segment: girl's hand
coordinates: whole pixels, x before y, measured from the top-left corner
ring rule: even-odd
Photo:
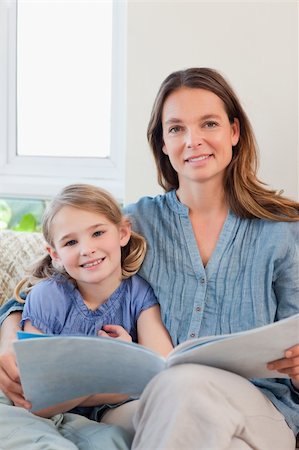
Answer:
[[[104,325],[102,331],[101,329],[98,333],[99,336],[113,337],[112,338],[118,339],[129,342],[133,342],[131,337],[128,333],[122,326],[118,325]]]
[[[289,375],[295,387],[299,389],[299,343],[285,351],[285,357],[281,359],[274,361],[268,363],[267,367],[271,370],[276,370],[281,373]]]

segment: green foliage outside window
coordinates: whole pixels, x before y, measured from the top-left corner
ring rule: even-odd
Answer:
[[[36,232],[40,231],[41,218],[45,208],[46,202],[42,200],[26,199],[16,199],[4,198],[0,200],[0,229],[11,229],[17,231]]]

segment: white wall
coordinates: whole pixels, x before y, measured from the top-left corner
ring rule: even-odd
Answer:
[[[222,72],[231,83],[239,95],[240,99],[252,122],[260,148],[260,178],[276,189],[283,189],[288,196],[299,199],[298,107],[298,1],[236,1],[232,2],[220,1],[148,1],[128,0],[127,33],[127,127],[126,186],[125,203],[136,201],[141,195],[153,195],[161,191],[157,184],[154,164],[146,140],[146,128],[154,98],[161,82],[172,71],[193,66],[206,66],[215,68]]]

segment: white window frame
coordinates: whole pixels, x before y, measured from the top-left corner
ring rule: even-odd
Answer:
[[[112,63],[112,90],[111,115],[112,119],[111,132],[111,149],[109,158],[35,157],[17,155],[16,129],[17,131],[16,89],[17,71],[16,63],[17,47],[17,0],[1,0],[0,5],[0,192],[2,196],[17,197],[49,198],[65,185],[74,182],[84,182],[99,185],[108,190],[119,200],[124,200],[124,169],[126,136],[125,135],[125,53],[125,1],[114,0],[113,11],[113,40]]]

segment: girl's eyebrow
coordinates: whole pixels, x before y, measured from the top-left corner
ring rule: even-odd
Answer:
[[[59,242],[61,242],[65,240],[70,238],[71,236],[72,238],[75,233],[76,235],[76,231],[74,231],[72,232],[67,234],[61,237],[58,241]],[[98,223],[93,225],[92,225],[86,229],[88,230],[86,231],[90,231],[97,228],[98,227],[107,225],[104,223]]]

